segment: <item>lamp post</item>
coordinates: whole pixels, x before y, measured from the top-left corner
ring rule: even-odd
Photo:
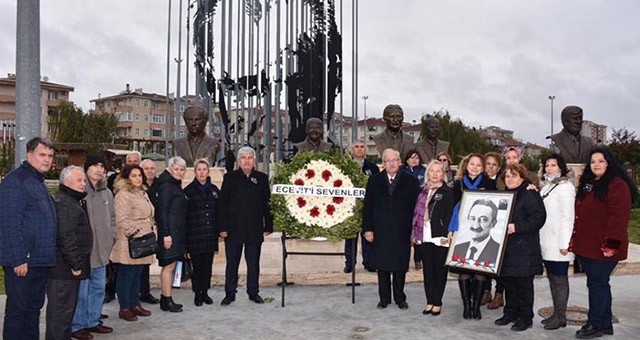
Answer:
[[[551,95],[548,97],[551,103],[550,105],[551,111],[551,135],[555,134],[554,133],[553,124],[554,115],[553,117],[553,102],[555,99],[556,98],[555,95]]]
[[[367,119],[366,106],[366,102],[369,97],[367,95],[363,95],[362,98],[364,102],[364,132],[363,136],[366,146],[368,136]]]

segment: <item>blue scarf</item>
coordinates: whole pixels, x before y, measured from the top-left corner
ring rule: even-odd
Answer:
[[[478,190],[478,188],[483,179],[483,175],[481,173],[472,183],[471,180],[466,173],[462,179],[463,183],[467,190]],[[451,219],[448,230],[451,232],[457,232],[459,225],[459,215],[460,201],[454,207]]]

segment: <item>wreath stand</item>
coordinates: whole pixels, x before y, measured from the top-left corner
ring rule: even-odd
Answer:
[[[314,256],[346,256],[346,252],[309,252],[287,251],[286,242],[287,239],[297,239],[297,237],[289,236],[288,238],[284,230],[281,237],[282,247],[282,280],[281,284],[282,290],[281,307],[285,307],[285,294],[286,286],[294,284],[293,282],[288,282],[287,280],[286,261],[289,255]],[[351,286],[352,304],[355,304],[355,285],[360,285],[355,282],[356,271],[355,268],[356,256],[356,252],[355,248],[358,237],[352,240],[352,262],[351,283],[346,284]]]

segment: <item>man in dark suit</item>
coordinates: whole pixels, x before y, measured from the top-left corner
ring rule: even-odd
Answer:
[[[495,226],[497,222],[497,215],[498,209],[494,202],[488,199],[478,199],[472,205],[467,217],[468,224],[469,228],[473,235],[471,241],[466,242],[456,245],[454,249],[454,254],[470,263],[478,262],[483,263],[487,262],[491,263],[495,263],[498,255],[499,245],[491,236],[491,231]]]
[[[589,159],[589,155],[593,145],[591,138],[581,135],[583,119],[583,110],[577,106],[567,106],[562,111],[561,116],[563,128],[560,132],[551,136],[554,145],[554,149],[560,153],[567,163],[580,163],[585,164]]]
[[[380,172],[380,171],[377,165],[366,160],[366,153],[367,153],[365,141],[361,139],[355,141],[352,147],[352,155],[354,159],[360,166],[364,174],[371,176]],[[351,273],[356,262],[354,260],[353,254],[357,254],[357,237],[355,238],[345,240],[345,262],[344,273]],[[367,241],[364,237],[361,238],[362,246],[363,265],[368,272],[376,272],[375,268],[371,264],[370,258],[371,248],[371,243]]]
[[[216,157],[219,147],[216,139],[206,134],[205,130],[208,120],[208,116],[206,112],[202,107],[190,106],[184,111],[183,118],[188,131],[187,137],[176,139],[172,141],[174,151],[174,155],[182,157],[185,161],[188,167],[193,167],[194,161],[201,158],[207,159],[212,165],[215,164]]]
[[[380,309],[386,308],[391,301],[392,284],[393,286],[393,299],[400,309],[408,309],[404,289],[405,277],[409,267],[411,243],[410,238],[412,227],[412,221],[414,209],[419,190],[417,179],[410,175],[399,172],[400,160],[400,155],[398,151],[391,149],[383,150],[382,158],[385,170],[371,177],[368,182],[364,201],[363,228],[366,240],[373,243],[372,265],[377,269],[380,301],[377,306]],[[390,281],[393,274],[393,282]]]
[[[238,268],[243,249],[247,266],[247,291],[249,299],[259,304],[265,303],[263,299],[259,294],[259,279],[261,247],[265,237],[273,232],[273,218],[269,208],[270,196],[269,180],[266,174],[254,170],[256,153],[254,149],[247,147],[242,147],[238,152],[238,163],[240,168],[224,175],[219,204],[219,236],[225,239],[226,264],[225,279],[225,296],[220,305],[226,306],[235,301],[236,290],[238,282]]]

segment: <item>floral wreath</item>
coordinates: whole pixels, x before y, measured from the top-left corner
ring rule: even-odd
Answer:
[[[281,230],[290,235],[303,238],[325,237],[333,241],[355,237],[361,231],[363,202],[362,198],[347,197],[289,195],[272,194],[271,201],[271,207],[276,228]],[[274,185],[281,184],[311,187],[346,188],[365,188],[367,180],[360,167],[349,155],[333,151],[323,153],[313,152],[302,152],[297,154],[289,164],[279,163],[277,172],[273,180]]]

